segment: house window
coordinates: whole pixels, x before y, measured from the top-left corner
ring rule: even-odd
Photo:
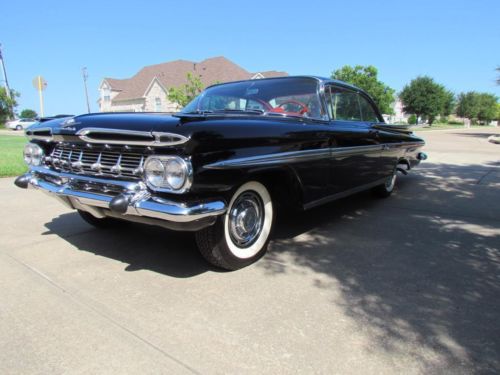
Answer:
[[[110,95],[104,95],[103,99],[104,101],[105,102],[109,102],[110,100]]]
[[[161,108],[162,102],[161,104],[161,99],[160,97],[156,97],[155,100],[155,111],[157,112],[161,112],[162,109]]]

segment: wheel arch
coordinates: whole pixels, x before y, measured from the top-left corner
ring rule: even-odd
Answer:
[[[244,178],[239,182],[236,188],[249,181],[256,181],[262,183],[268,190],[274,202],[276,202],[279,208],[288,208],[301,209],[303,204],[303,193],[304,191],[302,182],[296,171],[290,166],[285,166],[281,167],[265,167],[253,168],[247,171]]]
[[[405,157],[400,157],[398,160],[397,165],[405,165],[407,170],[410,170],[411,168],[411,164],[409,160]]]

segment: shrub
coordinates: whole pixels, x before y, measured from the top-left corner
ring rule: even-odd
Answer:
[[[447,116],[440,116],[438,120],[437,119],[436,123],[443,124],[449,124],[449,121]]]
[[[415,114],[413,114],[409,116],[408,120],[408,124],[413,125],[417,123],[417,118]]]

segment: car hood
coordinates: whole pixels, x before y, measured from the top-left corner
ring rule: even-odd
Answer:
[[[86,128],[93,128],[132,131],[153,132],[170,132],[174,133],[178,132],[181,119],[164,114],[134,113],[97,113],[77,116],[69,118],[64,118],[56,119],[40,123],[31,128],[32,130],[46,128],[50,128],[53,134],[70,135]]]

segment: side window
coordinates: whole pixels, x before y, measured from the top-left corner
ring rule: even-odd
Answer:
[[[252,110],[252,109],[265,111],[266,109],[263,104],[255,100],[249,99],[248,100],[246,103],[246,105],[245,109],[249,109]]]
[[[344,89],[335,87],[331,87],[330,90],[331,112],[334,113],[329,117],[335,120],[352,121],[360,121],[362,120],[359,102],[358,99],[358,94]]]
[[[326,88],[325,86],[325,95],[327,110],[329,118],[333,120],[334,118],[335,120],[334,113],[333,104],[331,94],[331,86],[327,86]]]
[[[373,107],[369,101],[364,97],[361,95],[359,95],[359,100],[361,109],[362,119],[363,121],[368,122],[380,122],[380,121]]]

